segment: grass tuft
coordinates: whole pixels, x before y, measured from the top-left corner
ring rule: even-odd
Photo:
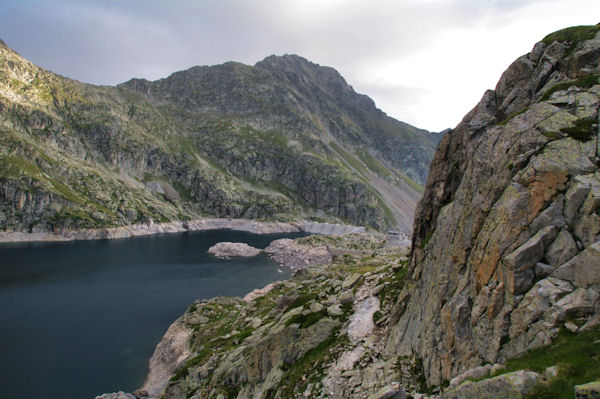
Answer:
[[[298,307],[303,306],[310,301],[317,298],[316,294],[310,293],[312,294],[305,294],[298,297],[291,302],[286,308],[283,313],[284,314],[293,309]]]
[[[576,26],[563,29],[552,33],[546,36],[542,41],[547,44],[550,44],[555,41],[581,41],[593,39],[595,35],[600,29],[600,24],[595,25],[588,25]]]
[[[537,102],[541,102],[549,100],[552,94],[558,91],[566,90],[572,87],[585,88],[589,88],[599,83],[600,75],[594,74],[588,74],[583,76],[576,80],[567,82],[562,82],[557,84],[552,87],[542,95],[542,97]]]
[[[382,177],[393,177],[389,170],[378,160],[374,157],[367,151],[359,151],[358,154],[359,158],[364,162],[371,171],[377,174]]]
[[[193,368],[202,364],[210,356],[211,352],[211,348],[203,348],[199,353],[199,354],[189,360],[171,377],[170,381],[178,381],[188,376],[190,368]]]
[[[328,337],[314,348],[308,351],[292,365],[286,367],[286,373],[277,389],[281,398],[289,398],[294,397],[294,390],[303,384],[302,377],[307,375],[311,376],[312,379],[323,374],[323,364],[327,362],[333,355],[331,351],[332,348],[342,346],[349,340],[346,334],[340,335],[339,327],[332,331]]]
[[[313,312],[305,315],[303,314],[298,314],[293,316],[285,322],[286,327],[294,323],[299,324],[301,329],[307,328],[314,324],[323,318],[327,316],[327,310],[322,310],[317,312]]]
[[[556,41],[561,42],[569,42],[571,45],[564,56],[567,56],[573,52],[577,44],[583,41],[589,40],[594,38],[598,31],[600,31],[600,24],[595,25],[577,26],[566,28],[552,33],[548,35],[541,41],[548,45],[549,45]]]
[[[529,351],[520,357],[509,360],[506,364],[507,368],[503,373],[524,369],[528,369],[541,373],[548,367],[555,365],[559,367],[559,375],[547,383],[539,384],[526,398],[531,399],[570,399],[574,397],[573,386],[600,379],[600,326],[580,334],[572,333],[563,328],[552,344]]]
[[[595,135],[595,126],[596,122],[595,119],[589,118],[577,120],[573,126],[568,127],[560,129],[561,132],[566,134],[575,139],[581,141],[588,141],[592,139]]]

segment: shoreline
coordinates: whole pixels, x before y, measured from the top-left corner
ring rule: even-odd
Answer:
[[[187,221],[180,221],[161,223],[150,222],[125,226],[90,229],[66,230],[58,232],[39,232],[29,233],[16,231],[12,232],[0,232],[0,243],[35,242],[63,242],[85,240],[119,239],[150,235],[193,231],[227,229],[238,231],[244,231],[255,234],[271,234],[303,232],[330,235],[338,235],[352,233],[364,232],[366,228],[355,226],[302,221],[292,222],[270,222],[247,219],[212,218],[203,218]]]

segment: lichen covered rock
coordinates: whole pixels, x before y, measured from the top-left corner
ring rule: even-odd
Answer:
[[[496,399],[500,398],[507,399],[520,399],[525,398],[526,394],[532,390],[538,382],[543,381],[543,376],[537,373],[529,371],[522,370],[516,372],[504,374],[500,376],[476,382],[467,381],[455,388],[444,393],[441,397],[443,399]]]
[[[512,64],[502,76],[495,90],[487,91],[477,106],[442,140],[434,157],[424,196],[418,205],[415,218],[411,264],[411,289],[402,294],[407,298],[397,305],[398,317],[387,338],[386,352],[402,356],[415,355],[421,359],[427,382],[436,385],[478,365],[502,362],[527,350],[552,342],[561,324],[569,317],[589,317],[598,312],[600,218],[598,214],[598,164],[592,162],[595,151],[595,128],[591,124],[598,114],[600,99],[600,30],[598,26],[574,28],[586,32],[585,41],[565,33],[550,36]]]
[[[575,399],[600,399],[600,382],[596,381],[585,384],[575,386]]]

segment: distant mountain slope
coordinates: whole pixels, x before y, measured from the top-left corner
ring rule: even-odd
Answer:
[[[309,217],[341,220],[378,227],[390,226],[410,231],[419,188],[409,177],[423,183],[438,136],[387,117],[368,97],[355,93],[334,69],[317,66],[298,56],[269,57],[253,67],[231,62],[211,67],[194,67],[155,82],[135,79],[115,87],[89,85],[67,79],[33,65],[0,42],[0,230],[46,231],[59,229],[122,225],[137,222],[188,219],[205,215],[278,219]]]
[[[335,139],[349,147],[376,150],[384,159],[419,183],[424,184],[433,152],[439,140],[438,136],[391,118],[377,108],[371,98],[356,93],[335,69],[314,64],[303,58],[295,55],[285,55],[281,57],[271,56],[252,67],[233,62],[211,67],[195,67],[172,75],[156,82],[134,79],[122,85],[140,92],[159,102],[181,108],[198,115],[231,118],[260,130],[276,129],[308,146],[328,151],[322,146]]]

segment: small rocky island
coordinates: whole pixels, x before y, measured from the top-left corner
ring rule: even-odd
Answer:
[[[260,254],[263,250],[249,246],[248,244],[236,242],[220,242],[210,247],[207,252],[212,254],[219,258],[242,257],[252,257]]]

